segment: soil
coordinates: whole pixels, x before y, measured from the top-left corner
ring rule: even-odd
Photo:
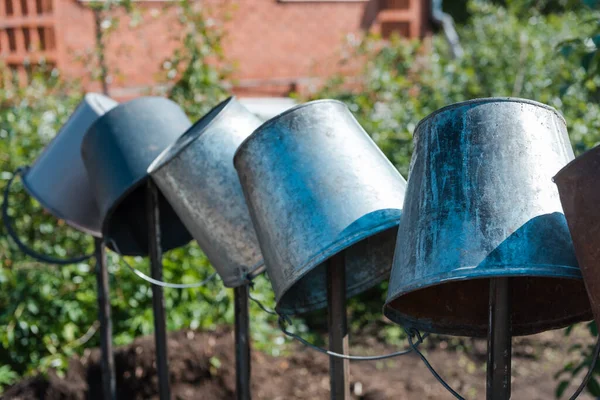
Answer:
[[[172,399],[218,400],[235,398],[235,364],[232,332],[224,329],[213,332],[178,331],[170,334],[168,344]],[[299,399],[327,399],[329,394],[328,357],[298,345],[285,357],[273,357],[258,351],[252,352],[252,387],[254,399],[276,400]],[[567,351],[573,344],[586,344],[591,341],[590,335],[581,329],[568,337],[560,330],[522,338],[515,338],[513,342],[512,399],[554,399],[557,383],[554,376],[572,356]],[[386,361],[372,362],[352,362],[350,369],[352,398],[367,400],[402,399],[452,399],[451,395],[435,380],[418,357],[412,354]],[[485,398],[486,341],[481,340],[438,337],[427,341],[423,347],[430,362],[455,390],[470,400]],[[5,392],[4,399],[85,400],[101,399],[102,393],[99,349],[87,350],[82,356],[71,360],[69,369],[64,379],[52,374],[25,379]],[[115,358],[119,399],[157,399],[157,383],[153,336],[135,339],[132,344],[116,349]],[[364,355],[398,351],[396,347],[382,344],[373,339],[374,335],[352,337],[352,352]],[[565,393],[570,396],[582,378],[580,374]],[[580,399],[592,399],[584,395]]]

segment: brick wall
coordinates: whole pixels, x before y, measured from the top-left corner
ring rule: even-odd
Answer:
[[[328,76],[341,69],[339,62],[344,41],[350,35],[358,36],[367,30],[388,34],[394,31],[413,38],[427,32],[427,0],[309,1],[251,0],[201,0],[210,9],[227,10],[231,17],[225,24],[227,34],[224,44],[226,58],[236,64],[234,77],[237,85],[233,91],[246,96],[279,96],[318,82],[318,78]],[[144,18],[142,25],[133,28],[129,26],[130,18],[122,11],[117,12],[119,26],[110,34],[106,49],[107,61],[110,67],[110,94],[122,99],[137,96],[156,81],[163,60],[170,55],[176,45],[179,33],[176,29],[174,9],[164,12],[164,2],[136,2]],[[75,0],[42,0],[53,2],[56,38],[57,64],[66,75],[86,79],[94,42],[94,15],[86,4]],[[35,0],[0,0],[5,3]],[[98,85],[90,84],[88,89],[99,90]],[[2,35],[2,16],[0,16],[0,39]]]

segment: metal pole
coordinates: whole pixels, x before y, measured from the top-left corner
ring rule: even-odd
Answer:
[[[158,377],[159,395],[160,400],[170,400],[169,373],[167,351],[167,338],[164,299],[162,286],[152,285],[152,297],[154,318],[155,334],[156,357]],[[151,277],[157,280],[162,280],[162,256],[158,189],[152,180],[148,178],[146,208],[149,229],[148,234],[149,252],[151,268]]]
[[[102,239],[95,237],[95,248],[97,288],[98,313],[100,324],[101,356],[102,355],[101,363],[103,390],[103,398],[106,400],[116,400],[116,383],[114,359],[113,355],[112,332],[111,309],[109,297],[109,280],[107,268],[107,263],[105,247]]]
[[[487,400],[508,400],[511,396],[511,345],[512,339],[511,304],[510,285],[509,278],[496,278],[490,280],[489,319],[488,344],[487,383]]]
[[[346,289],[345,266],[345,257],[343,251],[328,260],[327,269],[328,322],[329,336],[329,349],[334,352],[344,354],[348,354],[348,340],[346,306]],[[349,361],[340,358],[330,357],[330,377],[331,399],[340,400],[346,400],[350,399],[349,386]]]
[[[249,329],[249,285],[242,285],[234,289],[235,326],[236,365],[236,391],[238,400],[251,400],[251,388],[250,384],[251,372],[251,359]]]

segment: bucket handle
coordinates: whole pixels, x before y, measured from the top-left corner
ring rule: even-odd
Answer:
[[[29,247],[21,241],[17,234],[11,219],[8,213],[10,188],[16,177],[23,174],[27,171],[28,167],[20,167],[15,170],[12,177],[8,181],[4,191],[2,210],[2,216],[3,222],[9,235],[20,250],[28,256],[41,262],[48,264],[62,265],[61,266],[80,263],[87,260],[93,256],[92,254],[66,259],[50,257],[37,252]]]
[[[409,348],[400,351],[382,355],[372,356],[357,356],[341,354],[324,349],[315,345],[298,335],[289,331],[286,325],[291,325],[292,321],[288,315],[280,314],[275,311],[269,309],[253,296],[249,295],[249,298],[257,304],[261,309],[269,314],[274,315],[278,317],[278,324],[280,329],[285,335],[298,341],[308,347],[319,352],[333,357],[355,361],[373,361],[387,359],[399,356],[407,355],[413,351],[418,354],[428,369],[441,384],[456,398],[460,400],[464,400],[464,398],[451,388],[436,371],[418,348],[418,347],[429,335],[429,333],[421,334],[417,329],[406,330],[408,337]]]
[[[284,316],[280,315],[278,321],[280,330],[287,336],[297,340],[303,344],[321,353],[338,358],[356,361],[374,361],[387,359],[396,357],[406,355],[414,351],[421,359],[427,368],[441,385],[454,396],[457,400],[466,400],[459,394],[441,377],[418,348],[418,347],[429,335],[429,333],[422,334],[415,329],[406,330],[409,348],[400,351],[382,355],[370,356],[357,356],[341,354],[324,349],[313,344],[298,335],[287,330],[285,325],[291,322],[288,316]],[[414,341],[415,337],[418,340]]]
[[[157,280],[145,274],[139,270],[135,268],[125,260],[116,243],[113,239],[109,240],[113,247],[116,254],[120,256],[121,261],[136,275],[142,279],[154,285],[166,288],[181,289],[198,288],[206,285],[210,281],[214,279],[217,275],[216,271],[210,275],[205,279],[199,282],[191,283],[189,284],[173,283]]]

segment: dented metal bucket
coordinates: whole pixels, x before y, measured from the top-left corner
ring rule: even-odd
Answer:
[[[163,152],[148,169],[149,173],[207,256],[227,287],[237,287],[247,282],[248,277],[261,272],[263,263],[258,243],[239,180],[233,165],[233,156],[238,147],[262,122],[245,108],[234,98],[229,98],[215,107],[188,130],[170,147]]]
[[[304,104],[291,109],[268,121],[256,130],[238,149],[234,161],[255,227],[267,270],[276,295],[278,311],[287,314],[301,313],[324,307],[327,303],[326,260],[345,250],[347,295],[350,297],[370,288],[387,278],[391,266],[396,234],[406,182],[366,133],[343,103],[331,100],[322,100]]]
[[[97,119],[116,106],[117,102],[101,94],[89,93],[84,98],[72,115],[55,137],[38,157],[32,167],[28,168],[23,177],[23,183],[27,191],[47,210],[56,217],[64,220],[74,228],[97,237],[101,237],[101,223],[100,214],[83,163],[81,155],[81,144],[84,136],[88,129]]]
[[[410,168],[410,176],[397,240],[395,256],[384,313],[390,319],[408,328],[453,335],[486,336],[488,326],[489,278],[511,277],[512,299],[512,327],[514,335],[526,335],[564,326],[590,318],[590,309],[559,198],[552,176],[573,158],[564,119],[556,110],[534,101],[506,98],[476,99],[446,107],[421,120],[414,133],[415,146]]]
[[[191,124],[185,114],[178,105],[168,99],[156,97],[142,97],[117,106],[94,123],[84,137],[81,149],[84,163],[98,203],[102,225],[102,233],[108,246],[112,248],[115,242],[119,252],[126,255],[148,255],[148,231],[146,215],[145,183],[148,178],[147,169],[156,157],[176,140]],[[190,241],[191,237],[165,198],[161,196],[159,202],[162,247],[165,251],[185,244]]]
[[[584,280],[596,323],[600,324],[600,146],[590,150],[574,160],[557,173],[554,179],[558,187],[561,201],[573,241],[575,250]]]

